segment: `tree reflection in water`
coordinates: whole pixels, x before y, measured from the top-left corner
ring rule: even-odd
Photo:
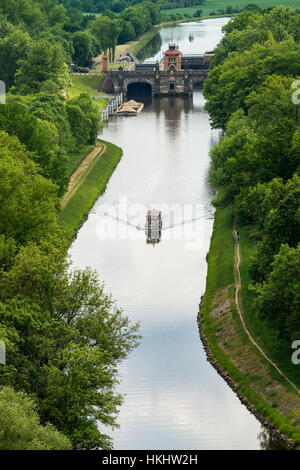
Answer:
[[[272,432],[263,427],[262,426],[262,430],[258,435],[258,439],[260,446],[261,450],[288,450],[288,449],[284,444],[284,443],[277,438],[277,437],[272,434]]]
[[[150,57],[154,56],[160,49],[162,44],[162,40],[160,35],[158,32],[152,39],[152,40],[147,43],[145,47],[141,49],[137,55],[137,57],[141,62],[147,58]]]

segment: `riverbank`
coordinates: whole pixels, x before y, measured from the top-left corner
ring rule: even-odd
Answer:
[[[208,268],[206,290],[204,298],[201,303],[198,319],[199,331],[209,360],[252,413],[269,429],[274,433],[289,447],[300,448],[300,397],[290,384],[286,381],[262,355],[248,337],[239,318],[235,301],[235,289],[237,281],[235,277],[234,264],[236,250],[233,229],[234,220],[232,205],[225,208],[217,208],[208,259]],[[245,277],[245,268],[249,254],[248,246],[249,242],[244,228],[241,228],[241,266],[242,300],[243,310],[247,309],[245,285],[247,281]]]
[[[119,57],[121,55],[127,55],[131,52],[135,57],[143,50],[156,35],[161,28],[168,27],[182,23],[199,21],[203,19],[215,18],[211,16],[209,17],[202,17],[192,18],[186,19],[188,18],[163,22],[158,25],[156,25],[149,31],[136,40],[123,44],[116,46],[116,57]],[[112,64],[115,66],[121,65],[124,67],[123,63],[116,62]],[[219,17],[226,16],[231,16],[229,15],[219,15],[215,17],[221,16]]]
[[[186,7],[182,7],[164,10],[161,10],[162,15],[167,15],[179,13],[180,14],[188,14],[193,15],[198,9],[202,10],[203,16],[208,16],[210,19],[212,13],[221,10],[226,10],[231,4],[226,0],[207,0],[204,4],[196,6]],[[298,7],[296,0],[260,0],[258,6],[262,9],[278,5],[294,8]],[[250,3],[252,3],[247,0],[239,0],[237,8],[241,10]]]
[[[76,171],[78,178],[75,178],[75,182],[69,190],[62,200],[62,207],[59,219],[62,224],[65,228],[71,240],[75,235],[86,219],[90,210],[97,199],[105,190],[107,184],[113,172],[120,160],[122,155],[122,149],[111,143],[99,139],[98,144],[99,151],[96,146],[93,152],[92,158],[89,159],[91,153],[81,164]]]

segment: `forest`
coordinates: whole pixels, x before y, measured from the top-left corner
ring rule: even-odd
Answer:
[[[300,48],[300,15],[290,8],[274,7],[258,13],[246,11],[235,17],[224,27],[225,35],[215,51],[209,76],[204,86],[204,93],[207,100],[206,108],[210,115],[213,127],[223,129],[224,135],[212,151],[211,180],[219,191],[215,204],[222,209],[232,204],[239,224],[251,226],[250,236],[255,245],[255,251],[250,264],[251,282],[248,287],[254,295],[256,317],[266,322],[278,341],[292,342],[300,337],[300,133],[299,106]]]
[[[136,5],[136,4],[140,3],[140,0],[60,0],[60,3],[65,6],[67,10],[77,9],[83,12],[92,13],[101,13],[106,10],[110,10],[116,13],[119,13],[127,8],[127,7]],[[205,0],[152,0],[160,9],[166,9],[188,7],[199,5],[203,4]]]
[[[70,154],[82,146],[94,143],[98,132],[99,114],[90,96],[85,94],[66,100],[72,62],[87,67],[96,55],[109,49],[113,56],[116,44],[135,39],[161,21],[159,5],[148,1],[136,4],[118,0],[125,7],[111,12],[102,0],[103,16],[83,15],[81,2],[46,0],[0,0],[0,78],[7,87],[6,105],[0,105],[0,339],[6,347],[6,364],[0,364],[0,449],[111,449],[113,444],[106,427],[116,427],[118,410],[123,398],[116,391],[119,364],[140,341],[139,325],[131,323],[106,290],[102,282],[91,269],[75,270],[68,256],[69,239],[58,221],[60,199],[68,184],[67,170]],[[300,76],[300,15],[290,8],[276,7],[260,12],[245,11],[231,20],[224,28],[225,36],[217,48],[204,92],[213,126],[224,130],[224,135],[212,151],[211,179],[218,190],[216,205],[221,208],[233,203],[238,223],[250,225],[255,250],[250,269],[252,283],[248,286],[255,295],[257,314],[266,321],[280,340],[291,341],[300,337],[300,166],[299,80]],[[97,3],[90,0],[92,14]]]
[[[0,105],[0,339],[6,350],[6,363],[0,366],[0,450],[20,449],[109,449],[113,445],[105,427],[114,427],[122,397],[116,390],[119,364],[139,342],[140,336],[137,324],[132,324],[105,289],[103,283],[91,269],[78,270],[72,266],[67,253],[70,241],[58,220],[60,200],[68,182],[66,170],[70,153],[81,146],[94,143],[98,132],[99,115],[89,95],[82,94],[75,98],[66,100],[65,94],[70,78],[70,65],[82,34],[91,39],[95,51],[103,51],[108,45],[100,34],[101,26],[96,19],[91,24],[81,15],[76,22],[56,0],[0,0],[0,78],[7,87],[6,105]]]

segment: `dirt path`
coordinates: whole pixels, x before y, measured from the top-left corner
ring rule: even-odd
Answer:
[[[260,346],[256,342],[248,330],[245,324],[243,310],[240,299],[241,282],[240,267],[241,254],[240,251],[240,244],[237,240],[237,231],[236,222],[235,220],[233,231],[236,240],[235,253],[234,267],[235,273],[235,302],[236,306],[243,328],[250,340],[252,342],[262,355],[276,370],[294,389],[300,396],[300,391],[296,386],[278,367],[266,354]]]
[[[97,141],[95,148],[88,154],[79,166],[72,175],[69,182],[68,189],[61,201],[61,208],[63,209],[67,204],[72,197],[83,182],[94,167],[97,162],[106,149],[106,145]]]

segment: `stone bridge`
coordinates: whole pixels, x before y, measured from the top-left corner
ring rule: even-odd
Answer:
[[[144,66],[133,71],[117,70],[107,73],[101,84],[101,91],[108,93],[113,93],[117,94],[122,93],[126,95],[132,92],[136,94],[140,92],[155,95],[184,95],[191,94],[195,85],[202,86],[208,72],[208,67],[195,70],[189,68],[178,71],[161,71],[158,64],[152,65],[143,64]]]

